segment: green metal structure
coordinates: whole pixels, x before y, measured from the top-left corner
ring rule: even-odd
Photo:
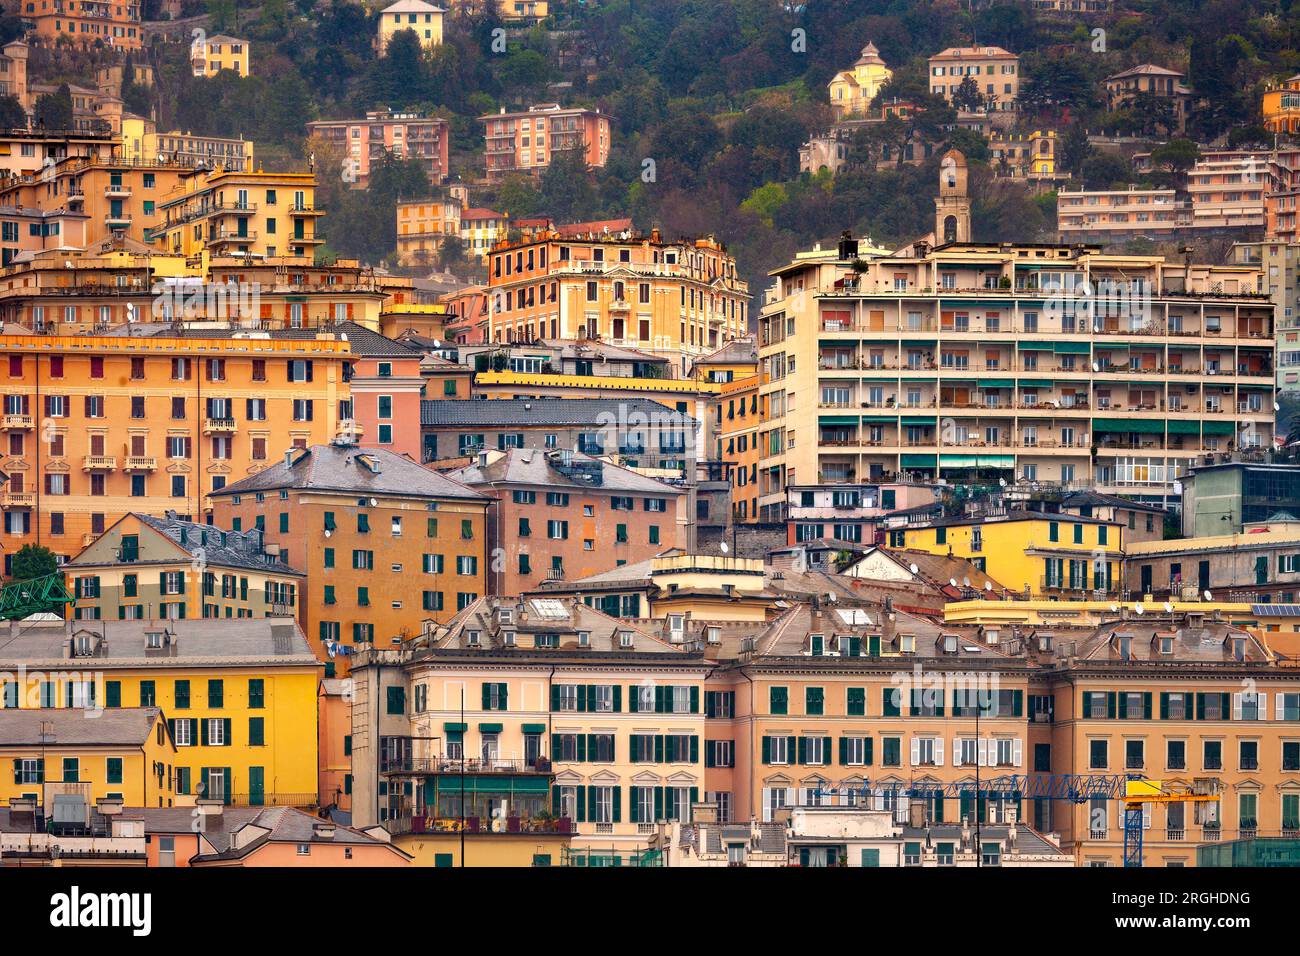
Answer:
[[[63,607],[73,601],[72,595],[67,591],[62,573],[54,573],[25,581],[9,583],[0,588],[0,620],[20,620],[37,613],[54,613],[63,616]]]

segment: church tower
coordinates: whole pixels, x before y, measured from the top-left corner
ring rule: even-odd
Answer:
[[[956,149],[951,149],[941,158],[939,193],[936,199],[935,240],[937,244],[971,241],[970,214],[970,200],[968,194],[968,168],[964,155]]]

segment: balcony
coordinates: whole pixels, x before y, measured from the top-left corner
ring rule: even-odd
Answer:
[[[132,194],[132,189],[129,185],[121,184],[107,184],[104,188],[104,196],[107,198],[129,198]]]
[[[0,420],[0,430],[10,431],[31,430],[34,428],[34,421],[33,416],[26,414],[6,414]]]
[[[540,757],[531,762],[520,759],[493,759],[471,758],[462,760],[449,757],[411,757],[381,758],[380,772],[386,774],[434,775],[445,774],[457,775],[462,772],[476,774],[537,774],[548,775],[553,771],[550,758]]]
[[[35,493],[11,492],[0,493],[0,506],[7,509],[12,508],[31,508],[35,507],[36,501]]]
[[[82,467],[84,471],[88,472],[109,471],[115,470],[117,466],[117,459],[113,456],[102,456],[88,455],[83,458]]]
[[[318,795],[314,793],[282,793],[269,792],[265,793],[256,793],[230,794],[225,797],[226,805],[238,807],[277,806],[284,806],[302,808],[308,808],[316,805]]]
[[[236,423],[234,418],[205,418],[202,432],[206,435],[220,435],[233,434],[236,430]]]
[[[149,456],[126,456],[123,466],[123,470],[129,472],[151,472],[157,469],[157,461],[155,457]]]
[[[392,817],[384,822],[384,826],[394,835],[427,833],[461,833],[487,835],[498,834],[516,834],[570,836],[577,833],[577,827],[573,820],[567,817],[508,817],[496,820],[489,820],[478,817],[442,817],[426,815]]]
[[[110,213],[104,217],[105,225],[109,227],[129,227],[133,220],[131,214],[121,213],[118,214]]]
[[[208,236],[207,240],[209,244],[221,244],[233,242],[248,242],[256,240],[257,233],[254,231],[245,231],[245,232],[222,230],[217,230]]]

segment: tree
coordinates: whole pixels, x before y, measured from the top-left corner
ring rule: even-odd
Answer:
[[[957,109],[969,112],[979,112],[985,105],[985,100],[973,76],[967,75],[952,94],[952,103]]]
[[[1059,161],[1061,168],[1072,175],[1077,176],[1081,173],[1084,164],[1093,151],[1089,142],[1086,131],[1081,123],[1072,123],[1061,141],[1059,156]]]
[[[57,573],[58,569],[57,559],[53,552],[44,546],[25,544],[13,555],[11,570],[11,579],[17,581],[25,581]]]
[[[42,94],[35,102],[34,117],[36,125],[49,130],[71,130],[75,126],[72,100],[69,86],[65,82],[53,94]]]
[[[0,96],[0,129],[18,129],[25,128],[27,124],[27,115],[18,99],[12,95]]]
[[[1105,153],[1096,153],[1083,162],[1082,175],[1085,186],[1090,189],[1107,189],[1126,184],[1130,177],[1130,166],[1120,157]]]
[[[1186,138],[1177,138],[1155,147],[1150,154],[1151,165],[1160,167],[1171,173],[1177,173],[1184,172],[1192,167],[1199,157],[1199,149],[1196,143]]]
[[[463,239],[456,235],[448,235],[442,239],[438,249],[437,258],[438,264],[443,270],[454,272],[457,267],[466,263],[466,256]]]

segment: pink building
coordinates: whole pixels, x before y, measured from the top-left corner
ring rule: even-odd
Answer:
[[[345,175],[356,189],[367,185],[372,166],[387,152],[400,159],[415,159],[421,161],[432,185],[439,185],[448,174],[449,154],[449,127],[446,120],[436,117],[425,117],[412,113],[394,113],[390,111],[368,111],[365,119],[325,120],[308,123],[309,136],[319,138],[339,149],[343,156]]]
[[[487,176],[491,179],[500,179],[512,173],[535,174],[548,166],[557,151],[582,150],[589,167],[604,167],[608,161],[611,133],[610,119],[607,114],[580,108],[564,108],[556,104],[537,104],[523,112],[488,114],[479,118],[485,126]]]
[[[340,417],[354,421],[358,438],[368,445],[420,461],[420,402],[424,380],[420,368],[422,353],[354,323],[339,323],[329,330],[346,335],[351,346],[352,356],[348,377],[351,393],[350,414]]]

